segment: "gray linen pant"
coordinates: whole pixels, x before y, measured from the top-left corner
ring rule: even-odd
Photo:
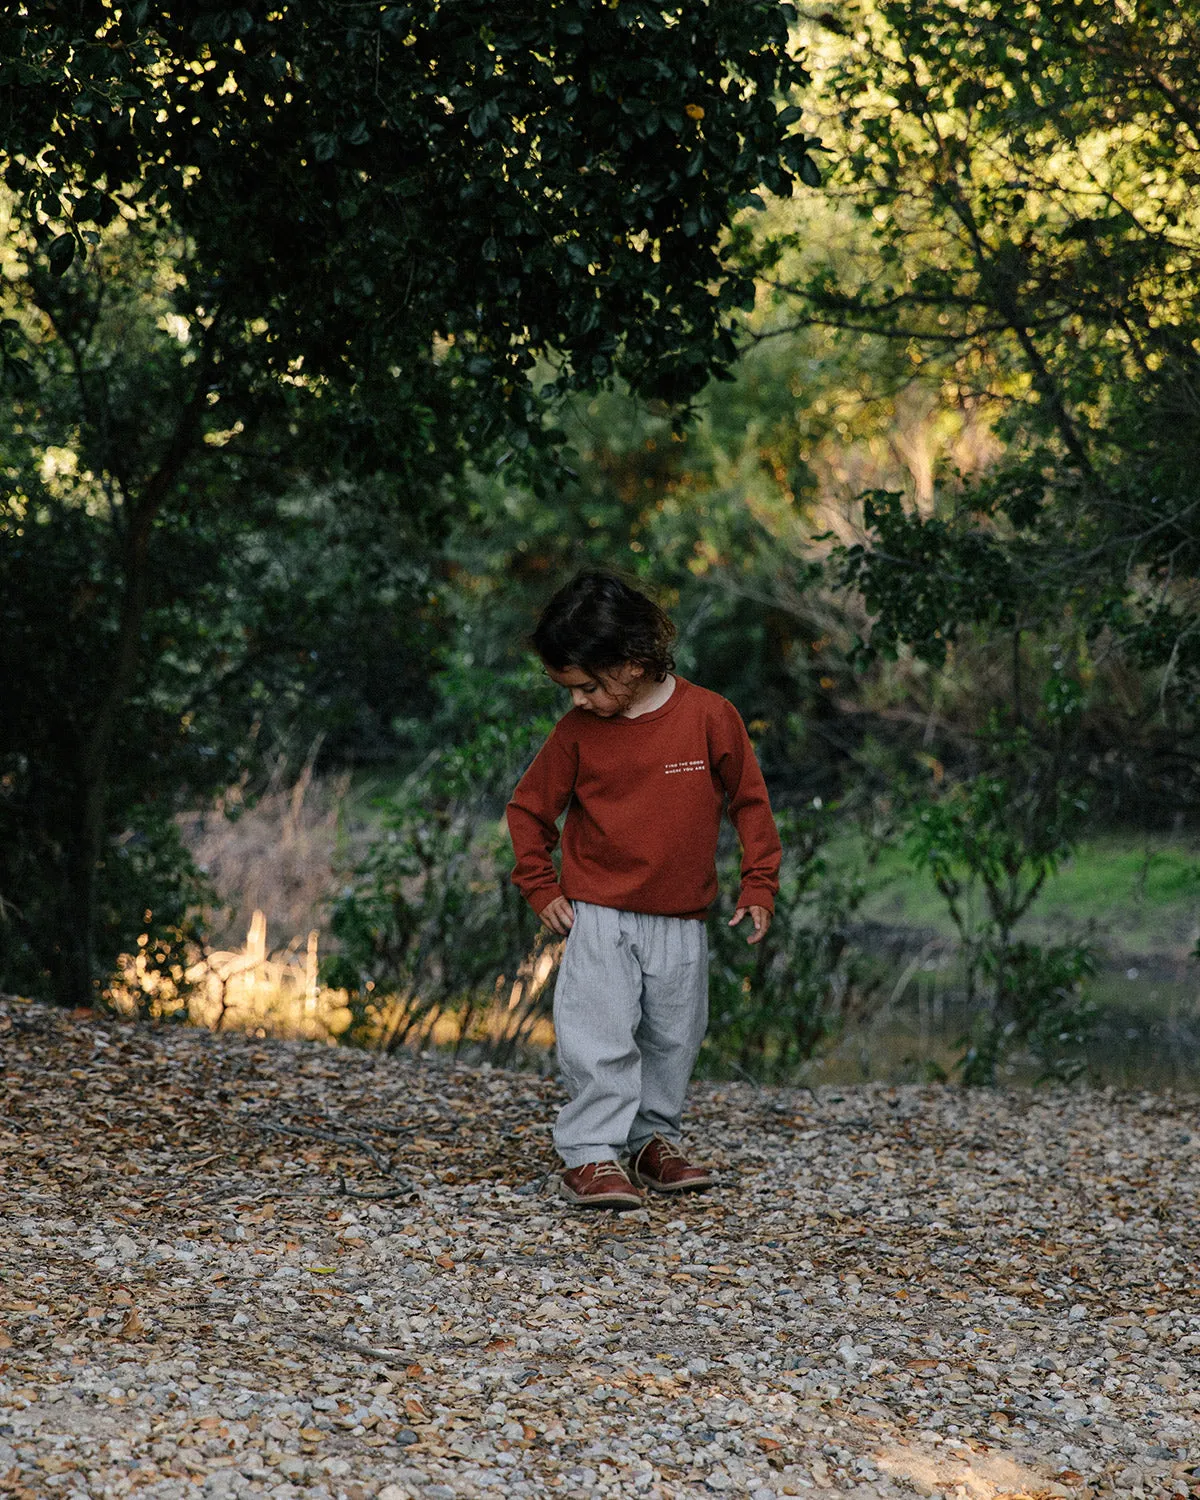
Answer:
[[[699,920],[633,913],[577,901],[555,990],[553,1009],[559,1066],[571,1097],[557,1117],[553,1143],[569,1169],[638,1149],[656,1133],[678,1140],[686,1088],[707,1027],[708,954],[705,924]]]

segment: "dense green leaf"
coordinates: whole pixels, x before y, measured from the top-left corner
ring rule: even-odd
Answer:
[[[805,81],[781,8],[765,0],[653,1],[587,7],[574,0],[504,6],[434,0],[362,8],[324,0],[218,9],[195,0],[167,8],[83,0],[78,5],[7,8],[0,17],[0,163],[12,243],[4,284],[3,380],[20,398],[0,442],[9,487],[1,508],[4,708],[0,731],[0,984],[51,988],[61,999],[85,1000],[140,913],[110,891],[113,840],[127,838],[154,788],[157,820],[230,776],[251,732],[309,726],[348,736],[336,681],[375,655],[343,653],[350,600],[418,589],[379,564],[369,584],[326,564],[341,555],[329,517],[307,527],[330,548],[319,586],[286,576],[276,611],[248,582],[299,545],[279,506],[316,492],[391,534],[400,515],[408,528],[395,567],[437,533],[468,454],[511,453],[545,484],[541,455],[558,441],[532,377],[556,396],[621,376],[639,392],[683,406],[734,359],[728,288],[744,286],[722,243],[734,203],[764,182],[778,189],[783,128],[762,104]],[[421,646],[422,607],[406,595],[397,630],[353,628],[395,648],[377,694],[358,678],[357,703],[383,711],[396,690],[418,695],[435,666]],[[226,718],[189,706],[229,692]],[[664,132],[661,120],[683,110],[688,128]],[[373,554],[367,524],[359,534],[364,573]]]

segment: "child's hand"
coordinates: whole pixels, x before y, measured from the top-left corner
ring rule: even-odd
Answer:
[[[564,895],[553,899],[540,913],[541,920],[551,931],[560,936],[566,936],[573,925],[573,908],[570,901]]]
[[[748,913],[752,919],[754,931],[747,939],[748,944],[753,945],[759,943],[765,936],[772,921],[772,913],[764,907],[759,905],[752,905],[748,907],[739,907],[730,921],[729,926],[736,926]]]

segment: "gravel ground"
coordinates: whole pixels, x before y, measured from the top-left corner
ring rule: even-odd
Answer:
[[[533,1076],[174,1028],[153,1029],[3,1000],[0,1021],[0,1490],[8,1496],[307,1497],[448,1500],[458,1496],[891,1496],[1200,1495],[1200,1285],[1197,1273],[1200,1103],[1193,1097],[868,1086],[814,1092],[697,1084],[690,1140],[723,1174],[719,1190],[618,1216],[582,1215],[557,1201],[548,1136],[557,1087]]]

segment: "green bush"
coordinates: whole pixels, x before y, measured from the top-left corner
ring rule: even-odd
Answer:
[[[1046,944],[1012,941],[1005,947],[985,946],[979,954],[979,972],[994,997],[994,1004],[977,1013],[960,1067],[965,1083],[994,1082],[999,1063],[1014,1050],[1023,1049],[1041,1065],[1041,1079],[1072,1080],[1086,1067],[1080,1053],[1096,1012],[1086,995],[1085,983],[1095,975],[1095,955],[1087,943]]]
[[[331,927],[341,950],[324,963],[321,976],[328,985],[347,990],[356,1019],[350,1039],[390,1049],[421,1036],[438,1016],[449,1011],[457,1017],[459,1043],[468,1036],[475,1015],[493,1004],[503,975],[513,982],[535,944],[537,920],[511,882],[512,855],[505,832],[477,806],[437,805],[429,799],[429,782],[417,780],[386,805],[383,817],[384,836],[372,845],[334,909]]]
[[[1071,850],[1088,807],[1077,780],[1050,754],[1041,752],[1027,732],[993,733],[989,769],[954,785],[939,798],[912,807],[905,841],[912,861],[931,876],[958,932],[965,976],[965,1002],[970,1018],[958,1066],[964,1083],[993,1084],[1001,1061],[1020,1048],[1033,1055],[1047,1077],[1073,1077],[1083,1068],[1077,1052],[1092,1019],[1083,988],[1096,969],[1093,948],[1085,941],[1040,945],[1016,938],[1016,928],[1040,896],[1046,880]]]
[[[390,1049],[426,1035],[438,1016],[454,1015],[460,1044],[470,1036],[476,1017],[493,1010],[503,982],[522,984],[522,999],[493,1045],[496,1061],[511,1055],[525,1029],[540,1018],[545,965],[540,966],[541,981],[532,983],[531,963],[544,946],[537,919],[511,881],[513,855],[501,812],[506,795],[554,722],[546,713],[552,690],[543,675],[528,663],[505,674],[463,652],[450,656],[439,678],[440,708],[423,737],[448,747],[432,750],[396,793],[380,803],[382,833],[352,872],[332,913],[331,928],[339,950],[322,964],[323,982],[347,991],[356,1020],[348,1039]]]
[[[766,937],[753,947],[746,942],[746,921],[732,929],[725,918],[714,916],[710,924],[710,1027],[701,1056],[700,1069],[711,1076],[734,1072],[760,1080],[783,1080],[835,1038],[847,1023],[870,1005],[877,983],[849,942],[849,925],[866,891],[857,875],[834,871],[824,855],[836,809],[813,806],[798,812],[783,810],[777,818],[784,850],[774,919]],[[722,859],[721,889],[737,889],[740,855],[732,843]]]

